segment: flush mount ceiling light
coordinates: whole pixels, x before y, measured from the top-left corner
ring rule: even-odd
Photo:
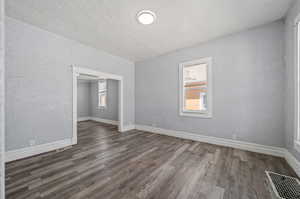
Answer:
[[[153,23],[155,21],[156,17],[155,13],[149,10],[143,10],[139,12],[138,11],[137,18],[138,22],[144,25],[149,25]]]

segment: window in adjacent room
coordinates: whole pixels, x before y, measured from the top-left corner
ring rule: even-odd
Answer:
[[[212,58],[205,58],[197,60],[180,64],[179,75],[180,73],[180,115],[185,116],[192,116],[210,118],[212,115],[212,91],[211,72]]]
[[[107,80],[103,79],[102,79],[98,81],[98,107],[101,108],[106,108],[107,102],[106,103],[107,99]]]

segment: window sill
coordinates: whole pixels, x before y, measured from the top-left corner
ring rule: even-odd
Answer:
[[[185,112],[180,112],[180,116],[191,117],[195,117],[207,119],[211,119],[212,118],[212,114],[208,113],[199,113]]]
[[[300,141],[295,140],[294,143],[294,147],[297,151],[298,152],[300,153]]]

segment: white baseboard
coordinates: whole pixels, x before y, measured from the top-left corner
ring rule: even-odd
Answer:
[[[5,162],[8,162],[16,160],[25,158],[43,153],[55,150],[69,146],[73,145],[72,144],[72,139],[64,139],[66,140],[62,140],[44,144],[32,146],[20,149],[9,151],[8,150],[5,154]]]
[[[300,163],[289,151],[285,149],[286,151],[285,158],[289,165],[291,166],[298,176],[300,176]]]
[[[143,125],[127,125],[123,127],[123,131],[127,131],[135,129],[159,134],[197,141],[202,142],[229,147],[270,155],[281,157],[284,157],[288,163],[294,170],[299,177],[300,175],[300,163],[287,149],[278,147],[268,146],[252,143],[241,141],[234,140],[201,135],[182,131],[171,130],[159,128]],[[72,139],[64,139],[66,140],[55,141],[55,142],[38,145],[10,151],[5,152],[5,162],[8,162],[32,156],[51,151],[70,146],[72,145]],[[81,121],[90,120],[99,121],[105,123],[114,124],[116,125],[117,121],[107,120],[97,118],[87,117],[89,118]]]
[[[83,121],[90,120],[99,122],[108,124],[117,125],[119,124],[119,122],[114,120],[102,119],[103,118],[93,117],[81,117],[83,118],[78,118],[77,120],[78,122]]]
[[[286,149],[279,147],[268,146],[252,143],[241,141],[229,139],[220,138],[209,136],[200,135],[198,134],[181,131],[171,130],[154,127],[150,126],[140,125],[135,125],[136,129],[139,130],[165,135],[176,137],[186,139],[203,142],[218,145],[230,147],[249,151],[254,152],[271,155],[281,157],[285,157],[286,153]]]
[[[91,117],[81,117],[77,119],[77,123],[78,122],[86,121],[91,119]]]
[[[136,130],[146,131],[159,134],[171,136],[186,139],[203,142],[218,145],[230,147],[264,154],[276,156],[285,158],[288,164],[289,164],[299,177],[300,177],[300,161],[299,161],[286,149],[285,148],[269,146],[246,142],[228,139],[214,137],[201,135],[193,133],[191,133],[180,131],[171,130],[159,128],[143,125],[135,125]]]
[[[135,125],[125,125],[122,130],[122,132],[131,131],[129,130],[134,130],[136,128]]]
[[[105,119],[94,117],[90,117],[90,121],[91,120],[104,123],[108,124],[117,125],[120,123],[118,121]]]
[[[119,125],[119,122],[118,121],[105,119],[94,117],[81,117],[83,118],[78,118],[77,120],[78,122],[90,120],[99,122],[109,124],[115,125]],[[135,125],[125,125],[121,130],[121,132],[129,131],[135,129]]]

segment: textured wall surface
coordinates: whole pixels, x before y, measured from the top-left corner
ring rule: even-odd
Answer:
[[[4,189],[4,178],[5,180],[4,173],[4,138],[5,124],[4,117],[5,119],[4,101],[5,97],[4,92],[5,94],[5,90],[4,83],[5,85],[4,76],[4,72],[5,74],[4,67],[4,0],[0,0],[0,199],[4,199],[5,198]]]
[[[98,101],[97,100],[97,87],[98,89],[97,83],[93,82],[91,85],[91,116],[100,118],[105,119],[117,121],[119,120],[118,117],[118,81],[114,80],[107,80],[107,107],[104,109],[99,109],[97,106]]]
[[[300,161],[300,154],[295,150],[293,146],[295,130],[295,85],[296,61],[296,56],[295,58],[296,53],[295,49],[296,47],[295,22],[296,17],[300,14],[300,1],[295,1],[294,5],[290,9],[286,18],[285,25],[285,33],[286,49],[285,56],[286,64],[285,93],[285,140],[286,146],[291,153]]]
[[[78,81],[77,100],[77,112],[78,118],[87,117],[94,117],[102,119],[112,120],[117,121],[119,120],[118,115],[118,81],[116,80],[108,79],[107,82],[107,107],[103,109],[98,108],[98,86],[97,82],[93,81]]]
[[[70,65],[84,66],[91,69],[123,76],[124,82],[124,125],[133,124],[135,119],[134,114],[134,63],[119,57],[102,52],[81,44],[77,42],[49,32],[11,18],[6,18],[6,63],[7,67],[6,74],[6,89],[7,93],[6,114],[7,118],[6,125],[6,150],[11,150],[18,149],[29,146],[29,140],[35,140],[36,144],[42,144],[72,138],[72,71]]]
[[[91,83],[90,83],[86,81],[80,81],[79,79],[77,86],[77,118],[84,117],[88,117],[92,114],[90,114],[91,104],[91,93],[90,91]]]
[[[205,135],[231,139],[233,134],[236,134],[238,140],[246,141],[261,144],[281,147],[284,146],[284,110],[283,106],[284,90],[284,21],[278,21],[260,27],[198,45],[194,47],[180,50],[148,60],[136,63],[135,77],[136,101],[136,124],[151,125],[167,129],[185,131]],[[213,63],[212,67],[213,75],[213,119],[205,119],[194,117],[187,117],[179,116],[179,98],[178,71],[179,63],[201,58],[203,57],[213,57]]]

